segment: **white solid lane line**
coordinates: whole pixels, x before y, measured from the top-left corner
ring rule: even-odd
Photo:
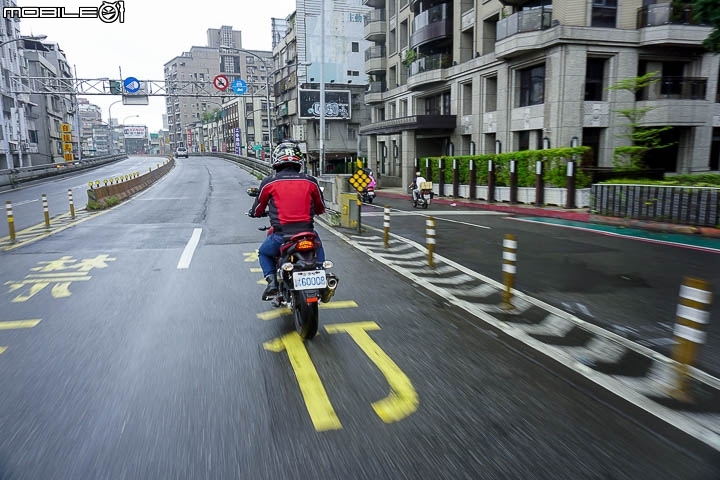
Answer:
[[[195,228],[191,237],[184,249],[177,266],[177,269],[185,269],[189,268],[190,263],[192,259],[194,252],[199,242],[202,230],[201,228]]]

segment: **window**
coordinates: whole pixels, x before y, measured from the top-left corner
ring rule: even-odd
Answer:
[[[616,28],[617,0],[593,0],[592,5],[592,15],[591,26],[593,27]]]
[[[359,52],[359,42],[352,42],[351,45],[351,51],[354,52]]]
[[[545,64],[521,70],[519,71],[520,79],[520,86],[519,105],[520,107],[540,104],[544,103],[544,92],[545,70]]]
[[[604,75],[606,60],[599,58],[588,58],[586,64],[585,89],[584,101],[603,101],[604,83]]]

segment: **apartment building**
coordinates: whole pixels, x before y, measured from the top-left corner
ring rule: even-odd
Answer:
[[[76,120],[78,111],[77,98],[71,95],[52,93],[18,94],[19,98],[25,97],[21,103],[23,107],[18,114],[25,117],[26,130],[21,132],[22,146],[20,153],[24,153],[25,165],[37,165],[53,163],[64,163],[65,159],[64,144],[71,143],[73,158],[78,159],[79,124]],[[64,52],[56,42],[25,39],[21,43],[26,65],[28,76],[36,78],[53,78],[63,81],[72,81],[74,76]],[[63,132],[62,125],[69,126],[70,132]],[[62,133],[65,133],[69,141],[64,141]]]
[[[166,100],[169,136],[172,148],[182,145],[195,152],[211,149],[210,142],[214,142],[217,151],[234,151],[235,136],[234,129],[241,128],[241,123],[214,128],[214,138],[202,135],[204,123],[208,123],[210,114],[216,111],[223,112],[227,103],[243,98],[245,102],[254,104],[256,100],[262,103],[262,107],[251,112],[252,125],[261,125],[260,129],[249,134],[244,128],[240,141],[245,147],[248,143],[261,142],[265,148],[269,148],[271,131],[267,113],[267,81],[273,55],[268,51],[242,49],[242,33],[229,26],[223,26],[219,29],[207,29],[207,46],[196,46],[165,64],[165,80],[170,85],[175,81],[200,83],[216,96],[168,96]],[[224,91],[214,89],[212,82],[217,75],[225,75],[230,85],[237,80],[243,80],[247,86],[246,92],[239,96],[230,88]]]
[[[369,122],[369,114],[364,104],[364,96],[368,83],[368,77],[364,71],[364,52],[371,44],[364,37],[364,18],[371,9],[358,0],[323,2],[308,0],[297,0],[295,11],[282,22],[277,22],[273,31],[274,46],[273,94],[277,105],[276,120],[279,137],[301,141],[307,150],[307,154],[313,173],[343,173],[352,159],[365,156],[366,152],[359,135],[360,126]],[[320,95],[324,89],[325,103],[325,115],[321,122]],[[321,123],[324,123],[324,136],[321,143]]]
[[[575,140],[593,149],[593,166],[612,167],[614,148],[627,144],[627,122],[616,110],[631,108],[648,109],[640,126],[673,126],[662,138],[669,147],[652,152],[647,158],[650,167],[681,173],[717,170],[720,150],[719,56],[707,52],[701,45],[712,29],[694,20],[691,1],[613,0],[388,0],[362,0],[373,9],[365,18],[365,38],[373,43],[365,52],[365,70],[371,81],[364,101],[371,109],[371,122],[361,128],[371,159],[381,176],[388,176],[406,184],[416,161],[426,156],[465,155],[567,146]],[[611,84],[656,71],[662,80],[634,94],[626,90],[608,90]]]

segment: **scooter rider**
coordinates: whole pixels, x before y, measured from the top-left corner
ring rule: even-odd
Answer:
[[[412,188],[412,197],[413,201],[419,200],[420,196],[420,185],[426,181],[422,175],[419,171],[415,173],[415,177],[414,182],[409,185],[409,188]]]
[[[268,216],[274,232],[267,236],[259,248],[259,262],[268,285],[262,295],[262,300],[272,300],[279,290],[275,273],[275,258],[280,254],[280,248],[283,243],[283,236],[308,231],[314,231],[313,215],[319,215],[325,212],[325,206],[321,190],[317,181],[313,176],[301,172],[303,164],[302,153],[296,143],[287,141],[276,146],[270,159],[271,165],[277,172],[265,178],[260,183],[258,194],[247,216],[252,217]],[[318,262],[325,261],[325,249],[321,246],[317,253]]]

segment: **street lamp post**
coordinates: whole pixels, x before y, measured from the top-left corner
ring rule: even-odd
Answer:
[[[260,60],[262,63],[266,73],[265,77],[266,89],[266,112],[268,119],[269,141],[270,152],[272,152],[273,147],[272,136],[272,123],[270,103],[270,90],[269,77],[270,71],[267,67],[267,64],[264,58],[250,51],[229,46],[221,45],[220,49],[232,50],[233,51],[243,52],[252,56]]]
[[[0,82],[0,127],[2,130],[7,168],[10,169],[14,168],[14,163],[10,152],[9,137],[5,120],[4,114],[2,110],[2,97],[5,95],[4,80]],[[0,43],[0,49],[6,45],[15,42],[25,40],[42,41],[48,37],[45,35],[38,35],[39,36],[20,37],[8,40]],[[13,107],[17,110],[17,97],[13,94]],[[18,151],[21,152],[21,141],[19,138],[18,147]],[[19,153],[19,159],[22,167],[21,153]],[[9,58],[9,56],[3,55],[1,56],[5,58]]]

